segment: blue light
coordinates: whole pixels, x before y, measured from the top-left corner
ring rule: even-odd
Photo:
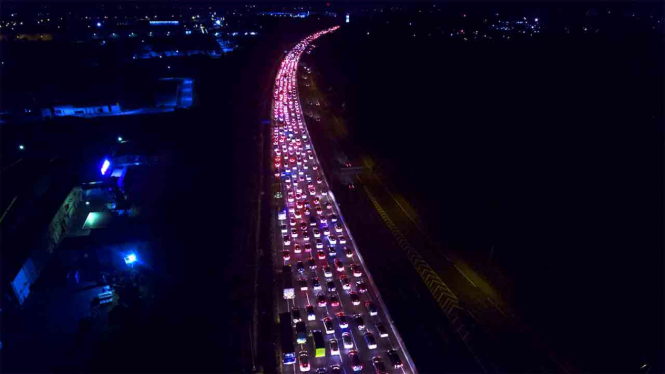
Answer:
[[[101,174],[104,176],[110,166],[110,161],[107,159],[105,159],[102,166],[101,170]]]
[[[217,20],[216,23],[217,25],[221,25],[221,20]]]
[[[178,25],[179,23],[179,21],[149,21],[150,25]]]
[[[97,22],[96,26],[99,27],[101,27],[103,25],[99,22]]]
[[[136,262],[137,261],[137,257],[134,253],[130,253],[130,254],[124,257],[124,260],[127,265],[130,265]]]

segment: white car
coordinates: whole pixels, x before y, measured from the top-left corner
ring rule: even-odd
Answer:
[[[338,239],[340,244],[346,244],[347,241],[346,240],[345,236],[339,236]]]
[[[330,339],[330,347],[331,355],[335,355],[340,356],[340,352],[338,343],[337,339]]]
[[[291,243],[291,241],[289,237],[287,236],[285,236],[283,237],[284,243],[285,246],[289,246]]]
[[[283,233],[287,233],[288,231],[287,226],[284,224],[282,224],[281,227],[281,232]]]
[[[331,271],[331,270],[330,266],[327,265],[323,267],[324,275],[327,278],[331,278],[333,275]]]
[[[342,334],[343,344],[344,344],[344,348],[348,349],[352,349],[353,347],[353,342],[351,338],[350,333],[346,332]]]
[[[335,225],[334,230],[335,228],[335,232],[340,233],[342,233],[343,230],[341,226],[337,225]]]
[[[314,229],[313,232],[314,237],[316,238],[320,238],[321,235],[319,230],[318,229]]]
[[[337,243],[337,239],[334,235],[330,235],[328,238],[328,239],[330,243],[330,244],[335,245]]]
[[[323,248],[323,244],[321,240],[322,239],[316,239],[316,248]],[[285,245],[289,245],[287,244],[285,243]],[[289,243],[290,245],[290,242]]]

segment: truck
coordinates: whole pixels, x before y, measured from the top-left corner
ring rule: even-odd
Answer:
[[[295,299],[295,294],[292,279],[291,265],[284,265],[282,273],[283,297],[285,299]]]
[[[290,314],[287,312],[280,314],[281,341],[282,357],[282,361],[284,365],[295,364],[296,360],[296,351],[295,353],[293,338],[294,338],[293,331]]]
[[[312,331],[312,335],[314,343],[315,351],[315,357],[325,357],[326,353],[326,351],[322,332],[318,330],[314,330],[316,331]]]

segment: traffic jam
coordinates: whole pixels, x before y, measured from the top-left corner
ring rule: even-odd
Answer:
[[[297,81],[298,63],[303,52],[311,52],[314,40],[340,27],[336,26],[309,36],[294,47],[283,60],[277,75],[274,92],[272,131],[272,169],[274,173],[277,228],[273,238],[275,261],[283,264],[281,277],[284,302],[279,302],[282,371],[328,373],[372,372],[379,373],[397,372],[401,373],[416,372],[409,359],[405,366],[404,348],[379,299],[336,204],[321,169],[306,128],[298,96]]]

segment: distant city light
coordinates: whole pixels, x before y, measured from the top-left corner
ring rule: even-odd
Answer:
[[[117,138],[118,142],[122,142],[123,140],[124,139],[120,136]]]
[[[537,18],[534,19],[535,22],[539,22],[539,19]]]
[[[99,27],[101,27],[103,25],[99,22],[97,22],[96,26]]]
[[[179,21],[149,21],[150,25],[178,25],[179,23]]]
[[[19,149],[22,150],[24,150],[25,146],[24,148],[24,145],[19,145]]]
[[[105,159],[102,166],[101,170],[101,174],[104,176],[110,166],[110,161],[107,159]]]
[[[137,257],[134,253],[130,253],[130,254],[124,257],[124,260],[127,265],[130,265],[136,262],[137,261]]]
[[[221,25],[221,20],[217,20],[216,23],[217,25]]]
[[[350,21],[350,15],[348,14],[346,14],[346,23],[349,23]]]
[[[89,200],[88,202],[87,200],[85,203],[86,206],[89,206],[90,204]]]

